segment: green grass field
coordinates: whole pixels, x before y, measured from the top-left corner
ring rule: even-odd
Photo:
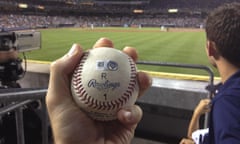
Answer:
[[[141,29],[133,28],[97,28],[93,29],[69,28],[63,28],[59,29],[50,29],[40,30],[42,34],[42,49],[26,53],[27,59],[35,60],[48,61],[52,61],[60,57],[66,53],[72,45],[74,43],[80,43],[84,49],[88,49],[101,37],[107,37],[113,40],[116,49],[121,49],[125,46],[132,46],[137,48],[139,55],[139,60],[150,61],[168,62],[188,64],[198,64],[203,65],[210,66],[207,59],[205,52],[205,35],[204,31],[179,31],[161,32],[159,28],[145,28]],[[187,74],[192,74],[207,75],[207,73],[203,71],[199,70],[194,70],[184,69],[165,67],[143,66],[139,65],[138,68],[140,69],[153,71],[166,72],[182,73]],[[217,75],[216,71],[214,75]]]

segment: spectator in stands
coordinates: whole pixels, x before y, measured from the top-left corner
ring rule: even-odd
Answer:
[[[19,73],[19,76],[22,71],[23,70],[19,67],[17,68],[19,69],[10,69],[10,67],[11,65],[11,68],[14,68],[13,65],[17,65],[18,63],[16,63],[16,62],[18,58],[18,52],[16,50],[12,49],[7,50],[2,47],[1,47],[2,45],[0,44],[0,89],[3,88],[18,88],[20,87],[18,83],[16,83],[15,79],[16,77],[16,81]],[[20,66],[21,63],[19,63],[19,66]],[[10,71],[13,70],[14,72]],[[1,39],[0,42],[2,42]]]
[[[1,51],[0,49],[0,63],[8,61],[10,59],[16,59],[18,56],[18,52],[14,50],[6,51]]]
[[[218,91],[214,97],[211,103],[212,104],[210,113],[209,126],[209,133],[203,143],[214,144],[227,144],[240,143],[240,94],[239,96],[240,90],[240,39],[239,35],[240,27],[240,3],[229,3],[231,4],[226,4],[218,8],[211,13],[209,15],[206,22],[206,31],[207,41],[206,50],[211,64],[217,68],[220,74],[221,78],[221,84],[218,89]],[[184,144],[188,144],[187,140]]]
[[[89,144],[99,143],[105,144],[109,143],[120,144],[125,144],[130,143],[131,139],[133,138],[135,129],[142,116],[142,112],[141,108],[136,105],[119,110],[117,114],[117,120],[105,123],[92,120],[83,112],[79,108],[75,103],[72,98],[70,90],[70,78],[73,71],[79,60],[84,53],[80,45],[74,44],[69,53],[52,63],[50,73],[50,79],[49,86],[46,98],[46,102],[53,132],[54,139],[55,143],[70,144],[76,144],[80,143]],[[151,83],[151,79],[143,72],[138,73],[138,77],[140,89],[140,95],[149,87]],[[114,47],[111,41],[105,38],[102,38],[94,44],[94,48],[101,47]],[[136,62],[137,58],[137,54],[134,48],[127,47],[123,51],[132,57]]]

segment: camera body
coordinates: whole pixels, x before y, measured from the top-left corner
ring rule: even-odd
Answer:
[[[41,47],[41,34],[39,31],[31,30],[26,30],[24,31],[4,31],[0,32],[0,51],[9,51],[10,49],[14,49],[20,52],[24,52],[33,50],[40,49]]]
[[[6,82],[9,81],[15,81],[21,78],[24,71],[21,64],[22,62],[23,61],[19,58],[15,59],[11,59],[6,62],[2,63],[0,63],[0,81]]]
[[[31,30],[23,30],[13,31],[4,30],[0,31],[0,52],[13,50],[19,52],[25,52],[34,50],[42,48],[41,47],[41,34],[39,31]],[[22,59],[18,58],[14,59],[9,59],[3,62],[0,62],[0,82],[4,85],[18,80],[23,77],[24,71],[22,67]]]

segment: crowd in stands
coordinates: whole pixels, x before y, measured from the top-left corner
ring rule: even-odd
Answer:
[[[202,27],[204,22],[205,17],[207,12],[218,6],[223,3],[233,2],[239,0],[200,0],[181,0],[181,2],[178,0],[173,0],[169,1],[165,0],[149,0],[149,4],[140,5],[136,5],[132,4],[128,5],[115,5],[117,4],[98,5],[96,0],[83,0],[79,1],[73,0],[68,1],[58,0],[44,0],[40,1],[30,0],[24,0],[20,2],[25,2],[31,5],[29,9],[20,10],[15,6],[20,0],[10,0],[8,1],[0,1],[0,7],[2,10],[0,13],[0,28],[8,28],[19,27],[23,26],[32,28],[41,27],[55,27],[64,26],[87,27],[96,26],[94,27],[111,26],[136,26],[141,25],[141,27],[148,26],[161,27],[161,26],[184,27]],[[177,14],[173,16],[167,12],[168,8],[178,8],[181,14]],[[133,10],[138,8],[144,10],[144,14],[133,14]],[[39,5],[44,5],[45,9],[40,10],[35,8],[35,6]],[[89,2],[94,4],[92,5],[83,5],[84,2]],[[81,13],[85,14],[80,16]]]
[[[10,7],[17,4],[18,0],[1,1],[2,9],[3,10],[0,14],[0,28],[9,28],[25,26],[30,28],[43,27],[75,26],[76,27],[89,27],[93,26],[97,27],[108,26],[130,26],[134,25],[136,26],[141,25],[141,27],[148,26],[161,27],[161,26],[184,27],[202,27],[204,22],[205,15],[207,12],[223,3],[227,3],[232,2],[238,0],[200,0],[181,0],[181,2],[178,0],[173,0],[169,1],[165,0],[149,0],[149,3],[145,5],[113,5],[109,4],[105,5],[83,5],[74,0],[69,1],[73,3],[66,3],[66,1],[58,0],[60,1],[52,0],[35,1],[33,0],[25,0],[22,2],[28,2],[32,6],[37,5],[41,5],[45,4],[45,11],[38,10],[39,13],[33,13],[37,11],[36,9],[22,10],[19,12],[17,8]],[[176,8],[180,10],[181,14],[174,17],[167,13],[167,8]],[[132,13],[133,10],[139,8],[144,10],[144,14],[137,15]],[[79,16],[79,13],[85,13],[85,15]],[[94,3],[96,1],[92,0],[90,2]],[[23,12],[27,10],[27,14]],[[191,15],[196,12],[196,15]],[[4,7],[9,6],[8,9]],[[85,1],[89,3],[89,0]]]
[[[129,27],[133,25],[149,26],[156,27],[164,26],[185,27],[198,27],[203,23],[203,19],[194,17],[180,17],[176,18],[160,17],[153,17],[155,18],[147,17],[133,17],[129,16],[123,17],[98,16],[65,16],[67,17],[61,16],[50,16],[28,15],[24,15],[4,14],[0,14],[0,28],[13,28],[20,27],[37,28],[41,28],[65,26],[85,27],[89,27],[93,25],[95,27],[99,27],[116,26],[121,27],[125,26]]]

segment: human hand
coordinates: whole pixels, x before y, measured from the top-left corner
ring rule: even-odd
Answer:
[[[137,125],[142,117],[142,112],[141,108],[136,105],[119,110],[117,114],[117,120],[105,122],[96,121],[91,119],[77,106],[72,97],[70,87],[70,82],[71,76],[76,66],[80,60],[83,55],[83,51],[80,45],[74,44],[71,49],[66,55],[52,63],[50,69],[50,75],[49,86],[46,98],[46,102],[48,110],[52,128],[55,143],[58,144],[113,144],[128,144],[134,136],[134,132]],[[139,72],[138,75],[139,89],[140,87],[139,96],[151,85],[151,80],[144,72]],[[113,47],[113,43],[109,40],[105,38],[102,38],[97,41],[93,47],[93,48],[104,47]],[[136,50],[130,47],[126,47],[122,50],[136,61],[138,56]]]
[[[196,115],[200,115],[199,116],[208,112],[210,112],[211,107],[210,102],[211,104],[211,100],[209,99],[202,99],[197,106],[194,111],[195,116]]]
[[[184,138],[180,141],[180,143],[178,144],[195,144],[193,140],[192,139]]]

